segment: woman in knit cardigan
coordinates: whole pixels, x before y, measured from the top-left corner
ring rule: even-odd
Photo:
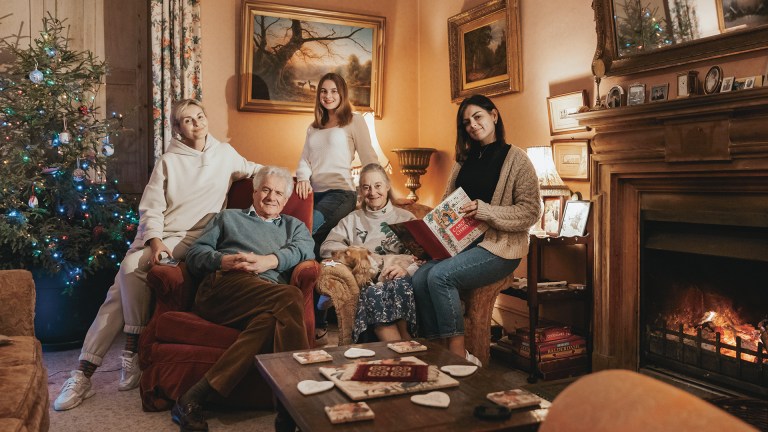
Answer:
[[[487,223],[489,227],[484,236],[456,256],[443,260],[433,260],[423,265],[413,276],[414,293],[416,298],[419,333],[420,337],[443,340],[449,350],[474,362],[480,362],[465,350],[463,317],[458,290],[472,290],[500,280],[514,271],[528,251],[529,229],[541,217],[541,209],[538,180],[533,166],[523,149],[506,143],[503,122],[497,108],[489,98],[475,94],[461,102],[457,116],[456,163],[452,170],[445,196],[461,186],[472,200],[460,209],[463,214]]]

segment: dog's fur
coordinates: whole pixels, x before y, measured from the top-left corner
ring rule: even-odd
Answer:
[[[332,259],[343,264],[349,268],[354,276],[359,287],[363,287],[370,282],[378,275],[377,282],[384,282],[380,274],[381,270],[390,266],[399,266],[406,269],[416,260],[412,255],[402,254],[379,255],[373,254],[367,249],[359,246],[351,246],[344,250],[337,250],[332,253]]]

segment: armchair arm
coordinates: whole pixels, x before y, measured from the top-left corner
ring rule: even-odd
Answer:
[[[293,270],[290,281],[290,285],[298,287],[302,293],[304,302],[303,307],[304,319],[305,327],[310,347],[314,347],[314,329],[315,325],[314,304],[314,291],[320,270],[320,264],[314,260],[306,260],[298,264]]]
[[[337,265],[335,266],[322,266],[318,280],[317,285],[318,292],[327,295],[331,298],[337,314],[339,329],[339,345],[347,345],[352,343],[352,333],[359,294],[359,288],[351,271],[345,265]]]
[[[0,272],[0,304],[4,304],[4,312],[0,314],[0,333],[9,336],[34,336],[35,299],[36,295],[34,280],[31,273],[26,270],[8,270]]]
[[[155,308],[154,315],[158,315],[167,311],[186,311],[190,310],[194,302],[197,285],[197,281],[188,273],[185,263],[181,262],[177,267],[158,265],[153,266],[148,273],[147,278],[147,285],[154,295],[155,301]]]

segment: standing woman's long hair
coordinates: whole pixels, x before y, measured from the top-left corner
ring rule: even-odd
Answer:
[[[501,114],[493,102],[487,97],[479,94],[470,96],[462,101],[459,107],[456,120],[457,134],[455,149],[455,161],[462,162],[466,160],[467,156],[471,149],[480,145],[480,143],[472,139],[467,132],[464,123],[464,116],[467,106],[471,105],[475,105],[490,113],[495,109],[497,113],[497,121],[495,127],[495,133],[496,141],[500,141],[506,143],[505,136],[505,131]]]
[[[333,81],[336,85],[340,99],[339,107],[335,110],[338,118],[338,126],[341,127],[345,126],[351,122],[354,108],[349,100],[347,84],[341,76],[335,73],[327,73],[321,77],[317,84],[314,115],[315,119],[311,127],[318,128],[322,128],[329,120],[329,116],[328,112],[323,106],[321,102],[321,87],[324,82],[328,80]]]

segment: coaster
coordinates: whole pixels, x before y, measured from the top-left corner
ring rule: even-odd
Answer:
[[[449,374],[456,377],[463,377],[468,376],[474,373],[478,368],[476,365],[447,365],[441,367],[440,370]]]
[[[293,356],[299,363],[304,364],[317,363],[321,362],[332,361],[333,357],[324,350],[314,350],[316,351],[301,352],[293,353]]]
[[[330,406],[326,406],[324,409],[332,424],[336,424],[374,419],[374,413],[365,402],[358,402],[354,403],[347,403]]]
[[[541,398],[523,389],[511,389],[513,390],[501,391],[487,394],[487,398],[497,404],[506,407],[510,409],[514,409],[532,406],[537,406],[541,403]]]
[[[434,391],[426,394],[414,395],[410,398],[412,402],[419,405],[442,408],[447,408],[450,403],[450,397],[446,393],[438,391]]]
[[[297,384],[297,389],[304,395],[309,395],[319,393],[331,389],[336,385],[333,382],[327,381],[303,380]]]
[[[344,352],[344,356],[351,359],[363,357],[371,357],[375,355],[374,351],[368,349],[356,348],[350,348]]]
[[[427,347],[416,341],[402,341],[400,342],[388,343],[387,347],[398,353],[406,353],[422,351],[426,351]]]

